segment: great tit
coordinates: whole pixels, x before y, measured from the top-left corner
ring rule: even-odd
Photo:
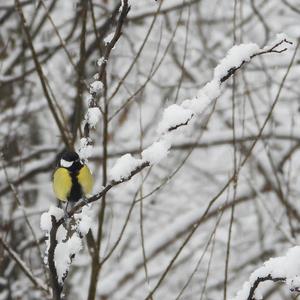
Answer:
[[[70,151],[67,151],[62,154],[58,164],[58,166],[53,175],[53,189],[57,199],[64,201],[68,201],[67,203],[68,205],[69,201],[72,206],[82,198],[85,202],[85,197],[92,192],[93,184],[93,178],[89,169],[80,159],[78,153]]]

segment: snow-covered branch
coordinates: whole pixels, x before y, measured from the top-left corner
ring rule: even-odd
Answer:
[[[285,256],[273,258],[269,259],[264,265],[252,273],[248,281],[244,283],[242,288],[232,300],[248,300],[263,299],[263,295],[258,293],[257,289],[260,284],[266,281],[281,282],[286,283],[289,288],[291,292],[300,292],[300,265],[299,261],[300,253],[300,246],[295,246],[289,250]]]
[[[65,279],[66,279],[69,271],[69,268],[73,260],[82,248],[82,238],[86,235],[89,230],[91,225],[90,208],[86,206],[82,210],[80,214],[76,214],[76,221],[71,233],[69,233],[64,225],[58,225],[57,221],[62,219],[64,215],[64,211],[57,207],[51,206],[48,212],[43,213],[41,217],[41,228],[46,234],[48,238],[45,260],[49,267],[54,299],[60,299]]]

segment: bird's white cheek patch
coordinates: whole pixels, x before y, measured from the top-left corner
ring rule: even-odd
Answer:
[[[70,162],[63,159],[60,160],[60,165],[63,167],[67,168],[71,166],[72,166],[73,162]]]

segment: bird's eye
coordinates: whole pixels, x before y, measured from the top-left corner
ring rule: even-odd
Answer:
[[[70,162],[63,159],[60,160],[60,165],[63,167],[67,168],[72,166],[73,162]]]

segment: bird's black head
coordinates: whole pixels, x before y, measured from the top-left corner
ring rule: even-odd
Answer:
[[[79,155],[75,152],[71,151],[65,151],[61,156],[59,163],[59,166],[62,167],[72,170],[80,169],[82,165]]]

